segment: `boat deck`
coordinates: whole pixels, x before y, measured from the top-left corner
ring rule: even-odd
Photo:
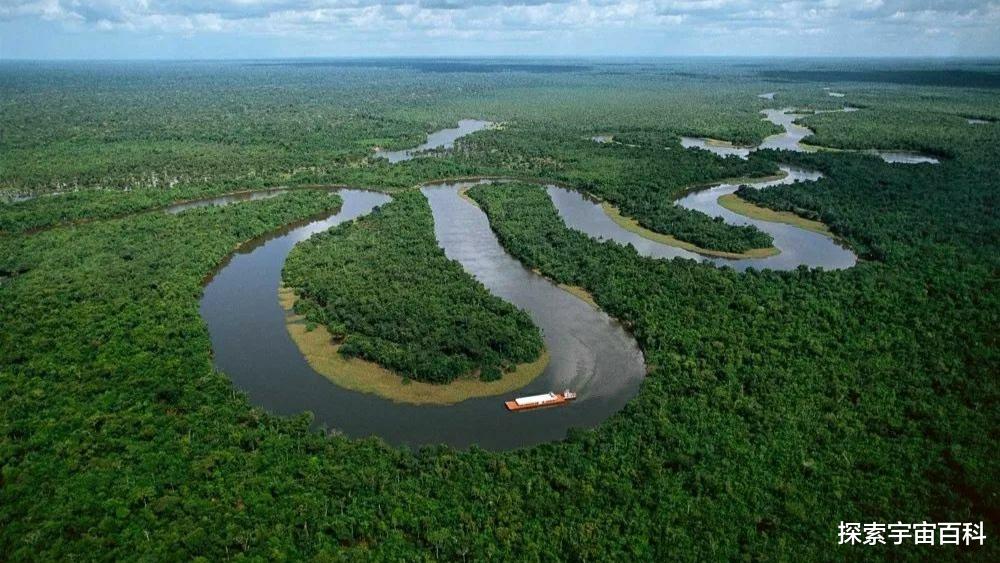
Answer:
[[[563,405],[575,399],[576,394],[556,394],[550,399],[524,404],[520,404],[515,400],[506,401],[505,405],[508,410],[513,412],[517,411],[526,410]]]

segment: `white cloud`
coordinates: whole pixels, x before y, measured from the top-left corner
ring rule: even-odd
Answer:
[[[564,37],[570,31],[595,37],[608,34],[657,33],[686,32],[692,39],[732,35],[734,41],[761,41],[755,34],[767,33],[832,42],[858,33],[859,22],[873,42],[883,37],[977,34],[980,38],[1000,30],[1000,5],[997,0],[627,0],[225,0],[206,2],[197,0],[1,0],[0,19],[8,28],[31,21],[57,22],[76,33],[132,32],[190,36],[227,34],[236,37],[314,38],[321,39],[380,36],[386,41],[418,37],[503,40],[506,36],[523,38],[526,32]],[[1000,52],[1000,38],[989,44]]]

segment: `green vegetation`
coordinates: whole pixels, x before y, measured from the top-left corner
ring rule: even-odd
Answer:
[[[788,70],[769,71],[762,74],[771,78],[786,80],[793,80],[816,83],[846,82],[863,83],[883,83],[931,86],[945,86],[969,88],[1000,88],[1000,76],[993,72],[966,70],[927,70],[923,69],[889,70],[883,69],[867,70],[822,70],[818,71]],[[852,61],[851,66],[856,65]]]
[[[967,115],[996,120],[1000,115],[1000,110],[995,102],[997,90],[957,90],[953,88],[921,89],[917,91],[893,92],[891,105],[884,102],[887,93],[883,89],[870,87],[851,89],[847,103],[863,107],[860,111],[843,113],[821,113],[803,118],[799,121],[816,132],[804,141],[811,144],[845,149],[864,150],[872,148],[909,150],[942,157],[946,160],[962,153],[977,160],[988,158],[996,149],[988,145],[998,137],[996,124],[984,125],[981,130],[975,130],[967,123]]]
[[[475,397],[494,396],[511,392],[526,385],[542,373],[551,359],[544,349],[538,359],[532,362],[519,364],[500,379],[486,381],[472,374],[453,380],[446,385],[410,380],[373,362],[354,357],[348,357],[340,353],[341,345],[324,326],[309,322],[304,316],[293,313],[296,298],[292,289],[283,287],[279,292],[279,299],[288,313],[286,323],[289,334],[302,354],[313,369],[343,388],[374,394],[397,402],[426,405],[444,405],[457,403]]]
[[[298,245],[290,254],[284,270],[285,283],[297,291],[296,311],[311,321],[325,325],[335,339],[341,340],[339,354],[369,360],[411,379],[433,383],[447,383],[474,372],[484,381],[496,381],[518,364],[536,361],[543,349],[541,335],[527,314],[493,295],[444,254],[435,240],[432,212],[425,198],[418,190],[398,193],[393,201],[364,219],[328,231]]]
[[[859,160],[831,155],[809,155],[800,160],[828,171],[815,203],[829,206],[835,229],[860,246],[876,249],[883,262],[870,262],[842,272],[767,272],[742,275],[681,260],[663,261],[641,258],[630,248],[598,242],[565,227],[542,188],[527,185],[476,187],[468,193],[482,205],[504,246],[526,264],[563,283],[584,286],[605,310],[629,323],[654,367],[634,408],[585,441],[595,449],[614,437],[631,444],[616,451],[616,459],[635,459],[644,484],[634,503],[653,491],[670,506],[695,502],[693,513],[649,515],[656,523],[654,537],[675,529],[729,530],[729,546],[703,550],[692,545],[671,552],[698,553],[697,558],[731,558],[746,550],[808,560],[831,558],[831,530],[839,520],[872,520],[888,512],[907,522],[932,513],[937,520],[990,518],[996,506],[998,464],[989,431],[997,425],[997,343],[992,331],[1000,304],[989,272],[996,269],[996,218],[984,203],[992,199],[970,173],[948,183],[917,169],[903,175],[874,159]],[[804,185],[766,189],[760,199],[803,201],[812,190]],[[897,549],[873,550],[872,556],[921,558],[922,553]],[[796,535],[795,549],[784,543],[789,534]],[[949,204],[963,211],[940,212]],[[881,208],[890,200],[897,213]],[[753,524],[733,527],[733,519]]]
[[[1000,415],[998,176],[1000,126],[966,124],[958,115],[997,116],[995,90],[848,82],[844,101],[827,98],[820,83],[762,81],[760,73],[774,66],[800,70],[812,61],[695,61],[592,66],[581,72],[494,74],[200,64],[0,65],[0,184],[6,194],[81,186],[81,193],[0,206],[0,559],[14,561],[87,559],[538,560],[999,560],[1000,460],[995,454]],[[202,281],[240,243],[338,204],[322,192],[306,191],[215,209],[109,218],[187,197],[247,187],[345,182],[401,188],[439,176],[499,174],[562,180],[613,201],[643,222],[688,184],[738,175],[771,173],[778,162],[823,170],[820,182],[739,192],[749,202],[823,221],[868,259],[848,271],[735,272],[685,260],[654,260],[566,229],[538,186],[489,186],[472,190],[508,251],[560,283],[581,287],[635,333],[651,370],[638,396],[613,418],[558,443],[503,453],[433,447],[412,451],[309,429],[309,416],[278,417],[254,408],[212,364],[211,343],[197,311]],[[857,153],[761,153],[742,163],[680,149],[675,138],[684,133],[751,144],[773,130],[755,112],[775,104],[829,108],[844,102],[865,106],[860,113],[809,116],[821,144],[846,147],[919,148],[950,155],[938,166],[895,166]],[[984,521],[988,537],[983,548],[835,545],[839,521],[919,522]],[[404,233],[383,232],[372,244],[394,253],[387,241],[412,236],[416,255],[437,263],[425,250],[426,205],[418,194],[398,194],[395,206],[294,252],[297,260],[344,252],[336,247],[389,219]],[[406,147],[464,116],[508,122],[506,129],[475,134],[452,154],[390,166],[366,158],[371,145]],[[589,142],[592,132],[608,132],[641,148]],[[86,219],[102,219],[27,235],[20,231]],[[421,308],[403,326],[432,326]],[[755,98],[765,91],[779,91],[775,103]],[[302,269],[303,281],[332,273]]]
[[[763,176],[776,172],[765,163],[722,160],[701,151],[680,149],[677,135],[709,136],[752,144],[777,130],[756,115],[761,103],[750,90],[705,88],[718,80],[702,82],[680,75],[661,75],[661,69],[611,77],[617,66],[586,66],[584,71],[483,76],[463,66],[445,76],[418,66],[387,74],[382,63],[371,66],[196,63],[77,64],[69,67],[0,63],[0,190],[10,194],[104,188],[113,193],[72,194],[82,205],[68,205],[45,198],[0,207],[0,231],[13,232],[91,218],[106,218],[178,200],[250,188],[328,184],[401,188],[439,178],[477,175],[510,176],[568,182],[608,200],[645,227],[709,249],[737,252],[770,246],[770,237],[753,228],[733,227],[672,203],[688,186],[736,176]],[[394,166],[372,156],[372,147],[403,148],[419,145],[427,132],[450,126],[469,116],[505,123],[502,129],[469,136],[450,157],[418,159]],[[639,147],[590,142],[593,131],[612,131],[619,140]],[[681,71],[687,64],[665,66],[666,70]]]
[[[0,235],[38,231],[58,225],[80,224],[96,220],[120,217],[140,212],[160,209],[174,203],[201,199],[222,194],[249,191],[245,185],[239,190],[226,189],[222,186],[182,187],[184,188],[145,190],[125,192],[105,190],[84,190],[39,197],[5,206],[0,214]],[[258,191],[266,186],[257,186]]]
[[[664,244],[707,255],[730,258],[761,258],[777,254],[779,250],[772,246],[761,248],[755,248],[741,252],[730,252],[707,249],[679,239],[670,235],[665,235],[645,228],[636,220],[622,214],[620,210],[604,202],[602,207],[607,215],[617,224],[627,230],[654,241]]]
[[[735,158],[721,159],[706,151],[694,149],[684,150],[673,136],[647,134],[639,138],[622,139],[622,144],[598,143],[585,139],[569,138],[560,130],[519,131],[511,129],[501,135],[476,137],[465,143],[490,170],[513,166],[512,175],[552,180],[573,186],[609,202],[650,230],[673,236],[701,248],[737,253],[771,246],[771,237],[752,226],[734,227],[700,213],[677,207],[673,201],[695,187],[735,177],[760,177],[774,175],[779,170],[770,162],[758,159],[746,161]],[[542,150],[559,155],[558,160],[526,166],[523,171],[518,168],[525,155],[537,154]]]

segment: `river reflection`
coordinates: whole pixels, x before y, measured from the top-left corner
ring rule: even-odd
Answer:
[[[888,163],[913,164],[938,164],[939,160],[934,157],[919,153],[904,151],[872,151]]]

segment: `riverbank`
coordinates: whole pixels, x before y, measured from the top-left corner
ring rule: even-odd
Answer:
[[[637,220],[622,214],[618,208],[607,202],[602,202],[601,206],[605,213],[618,225],[626,230],[649,240],[703,255],[722,258],[735,259],[752,259],[763,258],[778,255],[781,251],[774,246],[749,250],[743,253],[736,253],[706,249],[674,237],[653,231],[641,226]]]
[[[293,312],[296,297],[292,288],[280,287],[278,293],[278,299],[286,314],[286,327],[290,336],[312,369],[338,385],[347,389],[364,393],[370,393],[396,402],[420,405],[450,405],[474,398],[493,396],[509,393],[526,385],[539,376],[546,368],[550,359],[548,351],[543,349],[538,359],[533,362],[520,364],[511,372],[506,372],[500,380],[487,382],[480,380],[476,374],[469,374],[446,384],[433,384],[410,380],[375,363],[361,359],[344,357],[339,352],[339,347],[324,326],[316,325],[310,329],[304,317]]]
[[[567,292],[577,297],[595,309],[600,310],[600,308],[590,292],[579,286],[570,285],[562,283],[557,283],[557,286]],[[542,275],[540,271],[536,270],[534,271],[540,275]]]
[[[787,224],[834,238],[837,238],[824,223],[804,218],[791,212],[774,210],[758,206],[747,201],[734,194],[727,194],[718,198],[719,205],[735,213],[754,219],[771,222]]]

